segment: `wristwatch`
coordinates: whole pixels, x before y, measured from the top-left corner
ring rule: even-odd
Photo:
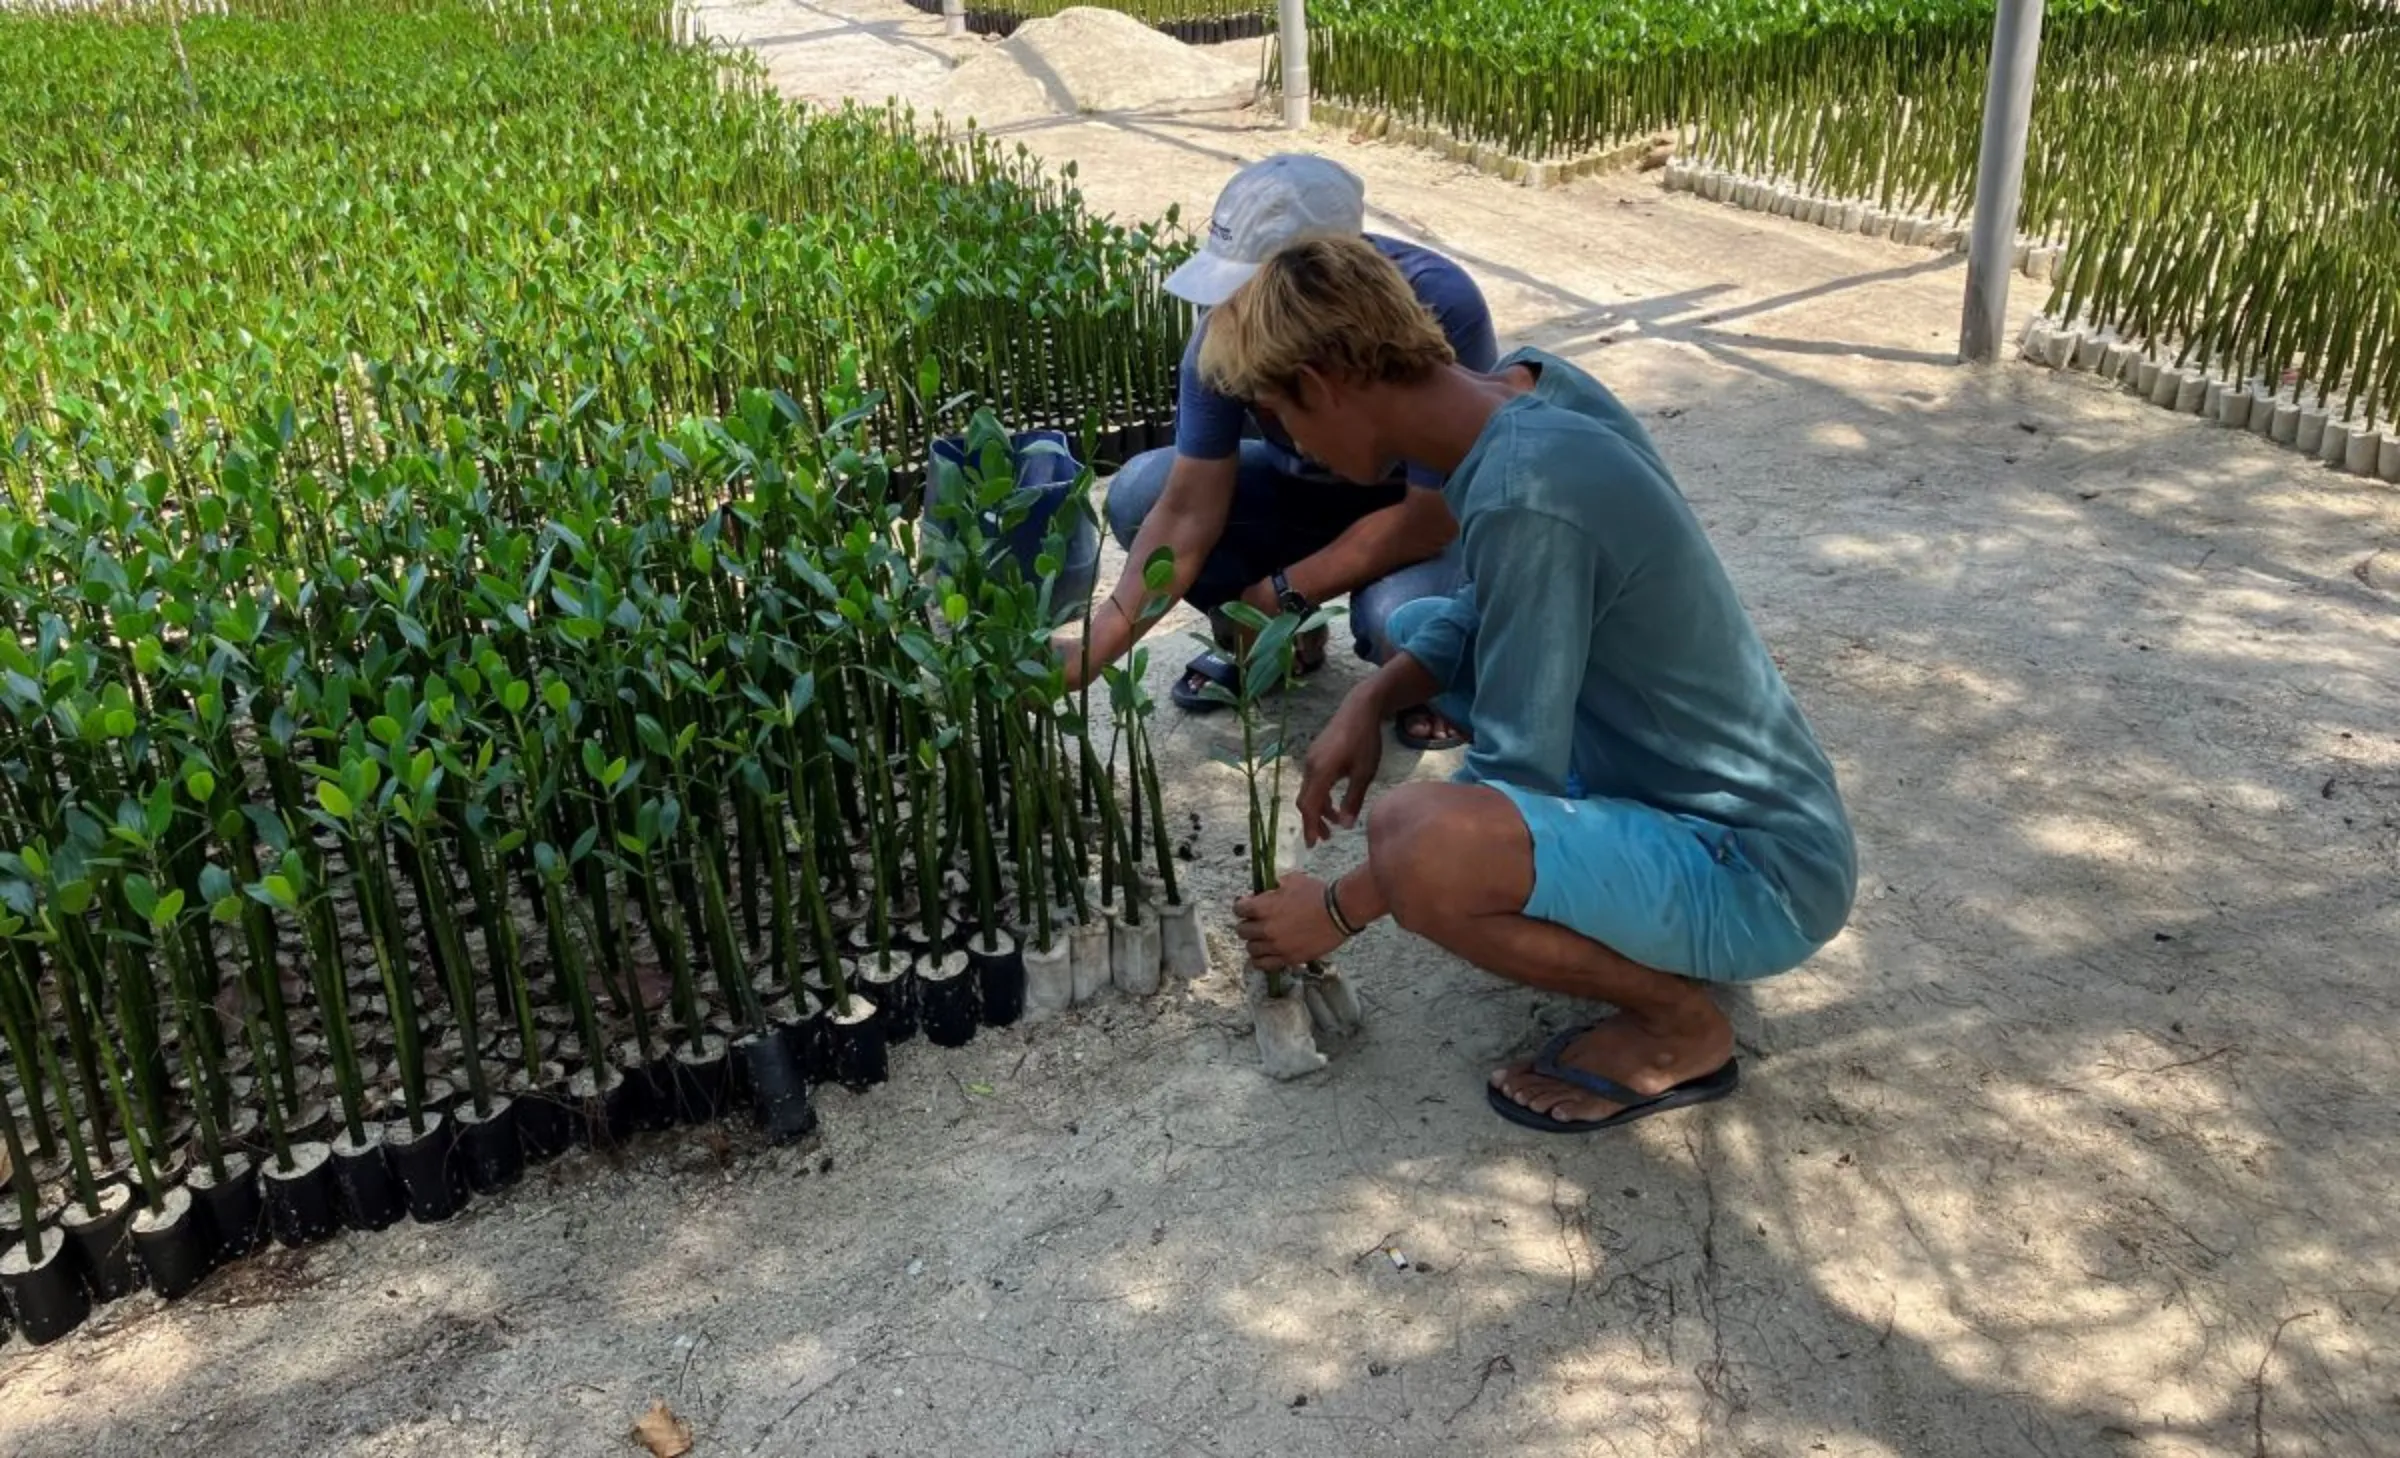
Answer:
[[[1281,612],[1305,617],[1314,607],[1306,597],[1293,588],[1284,570],[1277,570],[1270,576],[1270,584]]]

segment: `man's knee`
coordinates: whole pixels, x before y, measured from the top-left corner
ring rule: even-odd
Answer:
[[[1404,567],[1352,593],[1352,628],[1361,655],[1380,663],[1429,616],[1455,595],[1464,576],[1454,547],[1433,559]]]
[[[1142,453],[1126,463],[1109,483],[1103,509],[1111,531],[1120,547],[1129,547],[1147,516],[1163,493],[1175,456],[1173,448],[1163,448]]]
[[[1456,910],[1451,889],[1456,883],[1456,853],[1441,849],[1446,836],[1452,833],[1462,808],[1453,793],[1459,786],[1429,783],[1400,785],[1379,800],[1368,820],[1369,864],[1397,925],[1420,936]]]

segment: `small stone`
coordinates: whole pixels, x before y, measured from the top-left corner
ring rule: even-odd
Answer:
[[[920,1258],[910,1260],[905,1272],[912,1277],[920,1276],[924,1269],[924,1261]]]

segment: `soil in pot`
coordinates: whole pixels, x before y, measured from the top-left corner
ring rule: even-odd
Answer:
[[[329,1144],[305,1140],[289,1146],[291,1170],[281,1170],[272,1155],[262,1161],[261,1173],[270,1226],[278,1242],[288,1247],[300,1247],[328,1238],[338,1226],[338,1188]]]
[[[131,1240],[149,1285],[162,1299],[173,1301],[188,1293],[209,1273],[215,1240],[204,1211],[199,1208],[186,1188],[170,1188],[160,1199],[160,1211],[155,1215],[145,1207],[136,1210],[131,1221]]]
[[[1048,948],[1027,946],[1022,955],[1026,989],[1025,1003],[1028,1014],[1043,1015],[1064,1011],[1074,1003],[1074,981],[1067,940],[1056,938]]]
[[[862,1091],[888,1078],[888,1050],[879,1009],[870,997],[853,992],[846,1011],[838,1008],[829,1015],[833,1073],[837,1080],[854,1091]]]
[[[1001,929],[970,937],[963,948],[971,968],[982,1024],[993,1027],[1011,1026],[1021,1019],[1025,1009],[1027,993],[1027,970],[1019,938]]]
[[[617,1045],[615,1056],[628,1088],[623,1097],[623,1107],[634,1131],[653,1132],[673,1127],[675,1106],[671,1056],[663,1054],[646,1062],[642,1060],[637,1042],[628,1040]]]
[[[93,1214],[71,1198],[58,1224],[73,1250],[78,1272],[94,1302],[108,1302],[128,1294],[139,1286],[130,1234],[131,1217],[135,1202],[132,1190],[120,1182],[101,1187],[98,1214]]]
[[[567,1094],[573,1110],[575,1139],[594,1146],[613,1146],[631,1136],[639,1126],[634,1107],[636,1084],[621,1069],[603,1064],[578,1070],[568,1081]]]
[[[1112,913],[1109,918],[1111,980],[1118,990],[1131,996],[1144,997],[1154,995],[1160,988],[1159,925],[1154,915],[1146,916],[1137,923]]]
[[[398,1222],[407,1212],[406,1196],[390,1164],[381,1127],[366,1126],[364,1142],[353,1142],[346,1130],[336,1136],[331,1145],[337,1187],[340,1193],[343,1217],[352,1228],[365,1231],[383,1230]]]
[[[454,1157],[454,1125],[446,1114],[427,1114],[423,1136],[415,1136],[405,1118],[387,1126],[385,1137],[389,1158],[404,1190],[410,1215],[420,1223],[437,1224],[456,1215],[466,1202],[467,1184],[462,1161]]]
[[[778,1026],[736,1040],[732,1051],[744,1067],[759,1125],[771,1144],[787,1144],[806,1137],[816,1129],[816,1119],[806,1083],[792,1045],[792,1035],[786,1027]]]
[[[730,1105],[730,1075],[726,1040],[715,1033],[702,1034],[697,1050],[687,1039],[678,1039],[671,1059],[676,1116],[682,1123],[697,1124],[715,1121]]]
[[[28,1246],[19,1243],[0,1253],[0,1288],[4,1288],[17,1325],[29,1344],[40,1346],[63,1337],[80,1325],[89,1314],[91,1300],[70,1243],[53,1231],[44,1237],[41,1259],[33,1260]]]
[[[472,1192],[488,1196],[514,1186],[524,1175],[524,1155],[519,1132],[519,1104],[507,1095],[492,1095],[487,1113],[478,1116],[471,1100],[463,1101],[451,1116],[457,1123],[457,1152]]]
[[[1090,922],[1070,926],[1067,936],[1075,1005],[1084,1005],[1095,1001],[1111,981],[1109,929],[1105,921],[1096,918]]]
[[[861,988],[880,1008],[883,1034],[887,1044],[903,1043],[915,1037],[919,1028],[915,980],[909,965],[896,952],[889,963],[874,955],[860,959],[851,970],[852,986]]]
[[[238,1258],[258,1248],[265,1236],[265,1209],[256,1169],[247,1156],[228,1152],[225,1157],[227,1180],[218,1183],[205,1161],[198,1161],[187,1184],[207,1215],[207,1222],[216,1237],[215,1259],[220,1262]]]
[[[917,982],[922,1027],[929,1041],[941,1047],[963,1047],[973,1039],[979,1021],[980,1005],[978,981],[969,975],[970,961],[966,952],[953,952],[940,956],[920,956],[912,972]]]
[[[1160,907],[1157,912],[1162,966],[1166,975],[1184,981],[1195,980],[1205,975],[1208,969],[1208,955],[1198,916],[1198,906],[1193,903],[1172,903]]]
[[[509,1081],[510,1098],[516,1107],[519,1139],[525,1160],[534,1163],[544,1162],[565,1152],[575,1141],[576,1110],[565,1095],[565,1071],[557,1064],[545,1064],[540,1084],[529,1083],[521,1069]]]

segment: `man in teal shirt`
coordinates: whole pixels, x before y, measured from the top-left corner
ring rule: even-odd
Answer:
[[[1301,877],[1237,907],[1243,938],[1262,967],[1303,964],[1385,915],[1483,968],[1519,982],[1612,1005],[1614,1015],[1557,1036],[1536,1058],[1494,1072],[1487,1097],[1502,1116],[1550,1132],[1582,1132],[1725,1096],[1738,1084],[1731,1026],[1706,988],[1793,969],[1841,930],[1855,886],[1855,852],[1833,771],[1696,520],[1638,421],[1591,376],[1541,351],[1518,350],[1487,375],[1462,367],[1386,261],[1353,240],[1313,240],[1279,252],[1215,316],[1200,362],[1216,387],[1271,408],[1305,450],[1348,479],[1371,480],[1389,459],[1417,460],[1445,473],[1468,582],[1455,597],[1409,603],[1391,621],[1398,654],[1347,698],[1308,753],[1299,809],[1309,842],[1359,816],[1381,757],[1380,723],[1392,706],[1434,699],[1474,740],[1456,783],[1402,785],[1380,798],[1369,825],[1369,863],[1332,885]]]

